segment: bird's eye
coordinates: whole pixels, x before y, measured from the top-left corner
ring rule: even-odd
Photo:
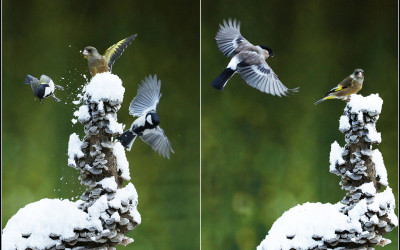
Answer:
[[[88,49],[88,52],[92,52],[92,49]]]

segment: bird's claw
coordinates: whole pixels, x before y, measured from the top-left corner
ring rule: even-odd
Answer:
[[[56,87],[57,88],[61,90],[65,90],[64,89],[63,87],[59,85],[55,85]]]
[[[55,101],[60,102],[61,100],[53,95],[52,96],[52,97]]]

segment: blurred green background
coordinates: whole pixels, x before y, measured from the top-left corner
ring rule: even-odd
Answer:
[[[293,206],[307,202],[337,203],[345,194],[338,185],[340,178],[329,172],[329,160],[330,146],[335,140],[344,146],[344,136],[337,128],[346,103],[339,100],[329,100],[314,107],[313,103],[357,68],[362,68],[365,72],[364,87],[359,93],[365,96],[378,92],[383,101],[383,109],[376,129],[382,133],[382,143],[377,147],[382,153],[388,173],[389,183],[398,201],[398,106],[397,1],[360,0],[322,1],[262,1],[202,0],[201,37],[202,71],[201,123],[202,193],[202,240],[202,249],[254,249],[265,237],[275,220]],[[213,89],[210,84],[215,77],[223,71],[229,61],[218,49],[214,38],[223,19],[236,18],[241,21],[241,33],[249,42],[271,46],[276,56],[267,62],[288,88],[300,86],[300,92],[293,96],[281,98],[265,94],[249,86],[237,74],[230,80],[223,93]],[[384,249],[398,249],[397,229],[386,235],[393,242]]]
[[[80,124],[72,125],[73,112],[77,107],[71,103],[85,82],[82,74],[89,76],[87,62],[79,52],[86,46],[93,45],[102,53],[110,46],[122,39],[136,33],[137,37],[114,64],[113,72],[122,79],[125,89],[124,101],[118,115],[118,121],[130,126],[134,119],[128,113],[129,103],[135,95],[140,81],[150,74],[157,74],[162,83],[162,96],[159,107],[161,126],[166,133],[176,153],[169,160],[161,157],[140,140],[136,141],[131,152],[126,152],[130,165],[131,180],[140,195],[138,209],[142,217],[142,224],[128,234],[136,241],[124,249],[199,249],[200,217],[200,186],[199,182],[200,140],[199,47],[199,27],[200,23],[199,2],[171,1],[21,1],[4,0],[2,4],[2,29],[3,45],[2,83],[2,229],[10,217],[27,204],[45,198],[76,198],[83,192],[76,170],[67,166],[67,151],[69,135],[74,132],[83,136],[83,128]],[[42,74],[47,74],[58,84],[64,86],[65,91],[56,91],[56,96],[63,101],[57,104],[51,97],[41,103],[33,97],[31,88],[22,82],[27,74],[38,77]]]
[[[398,201],[398,143],[398,112],[397,1],[360,0],[356,1],[219,1],[202,0],[201,36],[202,56],[201,156],[202,202],[202,249],[254,249],[264,238],[273,223],[285,211],[299,203],[312,202],[338,202],[344,195],[338,184],[340,178],[328,172],[330,146],[335,140],[344,146],[344,136],[338,130],[338,121],[345,104],[338,100],[327,101],[317,106],[312,104],[356,68],[363,68],[366,76],[361,94],[379,93],[384,101],[382,113],[376,127],[382,134],[382,144],[376,147],[382,152],[389,177],[389,183]],[[127,156],[130,163],[132,181],[139,194],[139,209],[143,222],[128,235],[136,241],[126,248],[151,249],[198,249],[200,228],[199,193],[199,132],[200,128],[199,61],[199,1],[127,1],[115,3],[103,1],[7,1],[3,2],[2,133],[2,229],[12,215],[27,204],[45,198],[77,198],[83,190],[79,183],[77,171],[67,166],[68,135],[75,132],[83,136],[82,125],[70,123],[76,106],[71,103],[85,82],[83,74],[89,75],[87,63],[79,52],[87,45],[93,45],[101,52],[116,42],[134,33],[139,35],[115,63],[113,70],[122,80],[126,89],[124,102],[118,114],[119,121],[129,126],[134,119],[128,114],[129,103],[136,93],[138,83],[147,75],[156,73],[162,81],[162,97],[159,107],[161,123],[176,153],[169,161],[159,156],[139,139]],[[241,20],[243,36],[252,43],[268,45],[274,49],[275,57],[267,61],[288,88],[300,86],[300,93],[286,98],[273,97],[248,86],[236,74],[222,93],[212,88],[210,83],[230,61],[219,52],[214,39],[219,23],[230,17]],[[26,74],[35,75],[48,74],[56,83],[64,86],[66,90],[55,93],[63,101],[57,104],[50,98],[39,104],[23,81]],[[397,229],[386,236],[394,242],[384,249],[397,249]]]

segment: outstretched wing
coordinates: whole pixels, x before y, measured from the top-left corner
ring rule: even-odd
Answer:
[[[106,59],[107,65],[108,63],[109,70],[111,73],[112,66],[116,59],[120,57],[128,45],[136,38],[137,34],[136,34],[122,40],[115,44],[110,47],[105,51],[104,56]]]
[[[170,158],[170,150],[173,154],[174,152],[168,139],[163,130],[158,126],[156,128],[152,129],[145,130],[141,138],[144,142],[148,144],[152,147],[154,151],[158,152],[161,156],[165,157]]]
[[[243,62],[239,63],[237,68],[240,75],[245,80],[247,84],[261,91],[272,95],[276,95],[280,97],[282,96],[286,96],[288,93],[297,92],[299,88],[289,89],[279,80],[277,76],[269,66],[266,62],[260,63],[262,64],[249,65]]]
[[[350,87],[353,79],[349,76],[347,77],[335,87],[333,88],[328,92],[326,94],[324,97],[325,97],[333,93],[340,91],[349,87]]]
[[[39,79],[36,78],[30,75],[27,75],[24,81],[25,84],[27,84],[31,85],[32,90],[34,95],[37,96],[37,89],[40,84],[40,83]]]
[[[151,111],[157,111],[157,106],[161,97],[160,89],[161,87],[161,81],[156,79],[158,78],[155,74],[153,78],[151,75],[142,80],[139,85],[136,97],[132,101],[129,107],[129,113],[130,115],[139,117]]]
[[[220,28],[215,38],[217,42],[217,45],[219,49],[225,56],[229,57],[233,57],[234,54],[239,45],[243,44],[244,45],[248,44],[251,45],[241,34],[240,31],[240,22],[236,21],[236,19],[232,21],[230,18],[227,23],[224,19],[223,24],[222,26],[220,23]]]

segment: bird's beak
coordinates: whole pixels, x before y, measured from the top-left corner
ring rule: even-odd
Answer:
[[[89,54],[90,53],[86,50],[85,50],[81,53],[83,54],[85,59],[87,59],[87,58]]]
[[[360,71],[358,74],[359,77],[362,77],[363,75],[362,71],[361,73]]]

